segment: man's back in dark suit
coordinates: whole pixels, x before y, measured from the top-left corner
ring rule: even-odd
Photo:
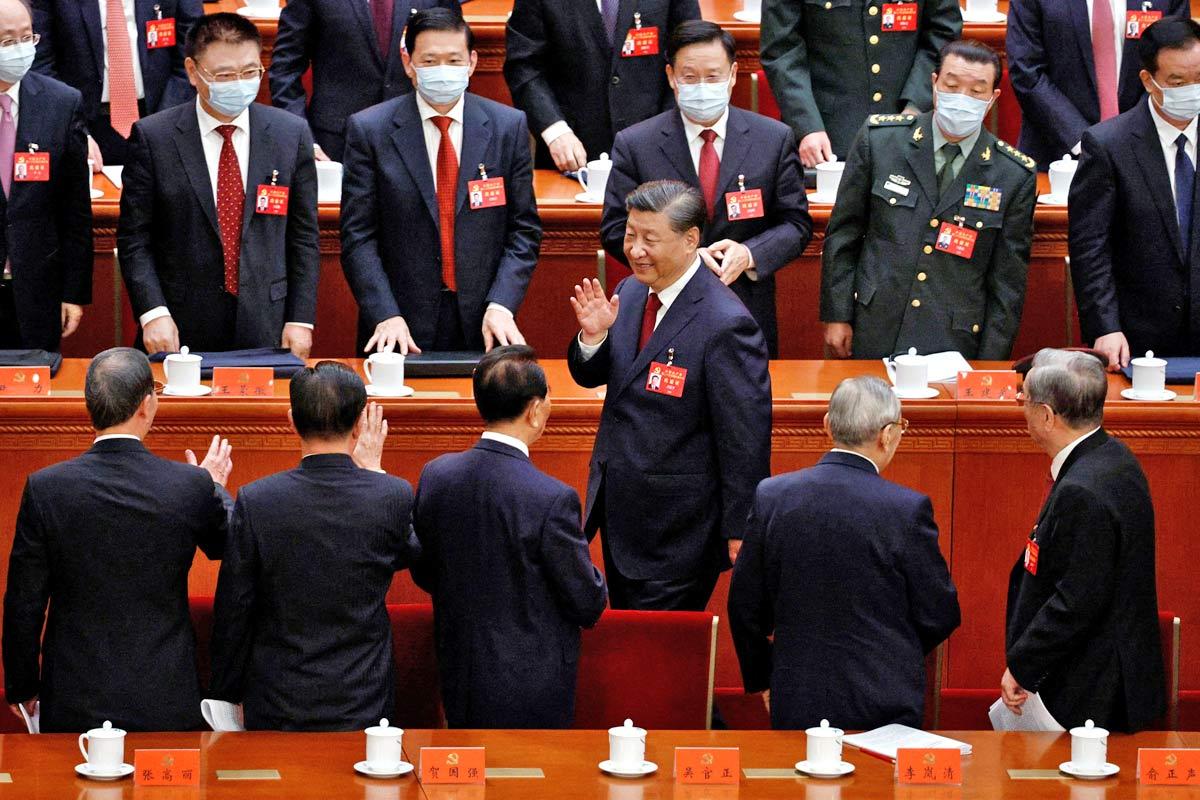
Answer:
[[[511,444],[485,439],[466,452],[444,455],[426,465],[420,480],[414,522],[422,549],[422,563],[413,576],[433,596],[442,697],[450,727],[483,728],[565,728],[572,723],[581,627],[593,626],[604,608],[606,596],[603,578],[591,562],[586,539],[580,528],[579,499],[574,490],[538,470],[521,450]]]
[[[138,731],[197,729],[202,723],[199,707],[201,695],[195,660],[195,642],[188,605],[188,574],[198,545],[211,559],[221,558],[225,543],[227,511],[210,475],[205,470],[155,457],[133,438],[100,440],[84,455],[32,474],[27,481],[10,560],[4,608],[4,656],[7,699],[11,704],[39,696],[42,732],[79,732],[111,719],[115,727]],[[42,628],[48,601],[49,613],[43,639]],[[39,644],[42,660],[39,679]]]

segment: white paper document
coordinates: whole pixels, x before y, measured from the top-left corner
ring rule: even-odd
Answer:
[[[112,183],[119,189],[122,188],[122,176],[123,166],[119,165],[115,166],[105,166],[101,167],[102,173],[109,178]]]
[[[241,732],[245,731],[243,708],[241,705],[213,699],[204,699],[201,703],[202,716],[215,732]]]
[[[855,747],[865,752],[895,760],[898,749],[923,749],[958,748],[963,755],[970,755],[972,751],[971,745],[960,741],[941,736],[900,724],[891,724],[870,731],[845,736],[843,740],[845,744]]]
[[[955,383],[959,371],[972,371],[972,368],[965,358],[957,351],[948,351],[926,355],[928,370],[927,383]],[[889,379],[895,385],[895,367],[891,358],[884,358],[883,360]]]
[[[1054,732],[1061,732],[1065,730],[1049,712],[1038,693],[1030,693],[1022,708],[1022,714],[1018,716],[1008,709],[1000,698],[989,708],[989,718],[995,731]]]
[[[23,705],[17,704],[22,717],[30,734],[40,734],[40,701],[35,707],[34,713],[31,715],[27,712]]]

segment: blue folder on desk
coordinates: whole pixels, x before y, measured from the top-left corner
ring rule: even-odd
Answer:
[[[62,354],[38,349],[28,350],[0,350],[0,366],[13,366],[26,367],[49,366],[52,377],[56,375],[61,367],[63,359]]]
[[[213,352],[196,352],[192,354],[203,357],[201,375],[202,379],[211,379],[213,367],[273,367],[275,378],[289,378],[305,366],[305,362],[286,349],[280,348],[262,348],[233,351]],[[149,357],[152,362],[162,362],[167,354],[157,353]]]
[[[1166,384],[1193,384],[1196,373],[1200,371],[1200,357],[1178,357],[1176,358],[1167,358],[1166,379]],[[1132,364],[1122,370],[1123,374],[1132,380]]]

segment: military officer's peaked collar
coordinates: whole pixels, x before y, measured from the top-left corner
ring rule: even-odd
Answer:
[[[937,185],[933,159],[932,112],[927,112],[918,116],[910,128],[908,137],[909,147],[905,148],[905,157],[921,186],[922,190],[932,203],[936,203],[938,198]]]

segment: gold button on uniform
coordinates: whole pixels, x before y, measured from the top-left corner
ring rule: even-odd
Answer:
[[[873,102],[880,102],[883,96],[881,92],[875,92],[873,95]]]
[[[918,281],[923,282],[927,280],[927,274],[924,272],[920,272],[917,277]]]
[[[937,227],[940,221],[936,218],[934,218],[930,220],[930,227]]]
[[[871,45],[877,45],[879,42],[879,35],[873,35],[869,37],[869,41]]]
[[[825,7],[827,10],[832,8],[832,2],[825,2]]]
[[[978,324],[974,324],[971,329],[973,334],[974,333],[979,333],[980,331],[980,327]]]
[[[918,299],[913,299],[911,302],[912,307],[917,308],[921,307],[921,301]]]
[[[871,67],[871,72],[874,74],[878,74],[880,71],[880,65],[878,64],[873,64]]]
[[[871,6],[867,9],[870,16],[876,16],[879,12],[878,7]]]
[[[977,221],[976,226],[978,229],[982,229],[983,225],[982,221]]]
[[[933,250],[932,246],[928,245],[927,245],[923,248],[923,252],[927,255],[932,254]]]

